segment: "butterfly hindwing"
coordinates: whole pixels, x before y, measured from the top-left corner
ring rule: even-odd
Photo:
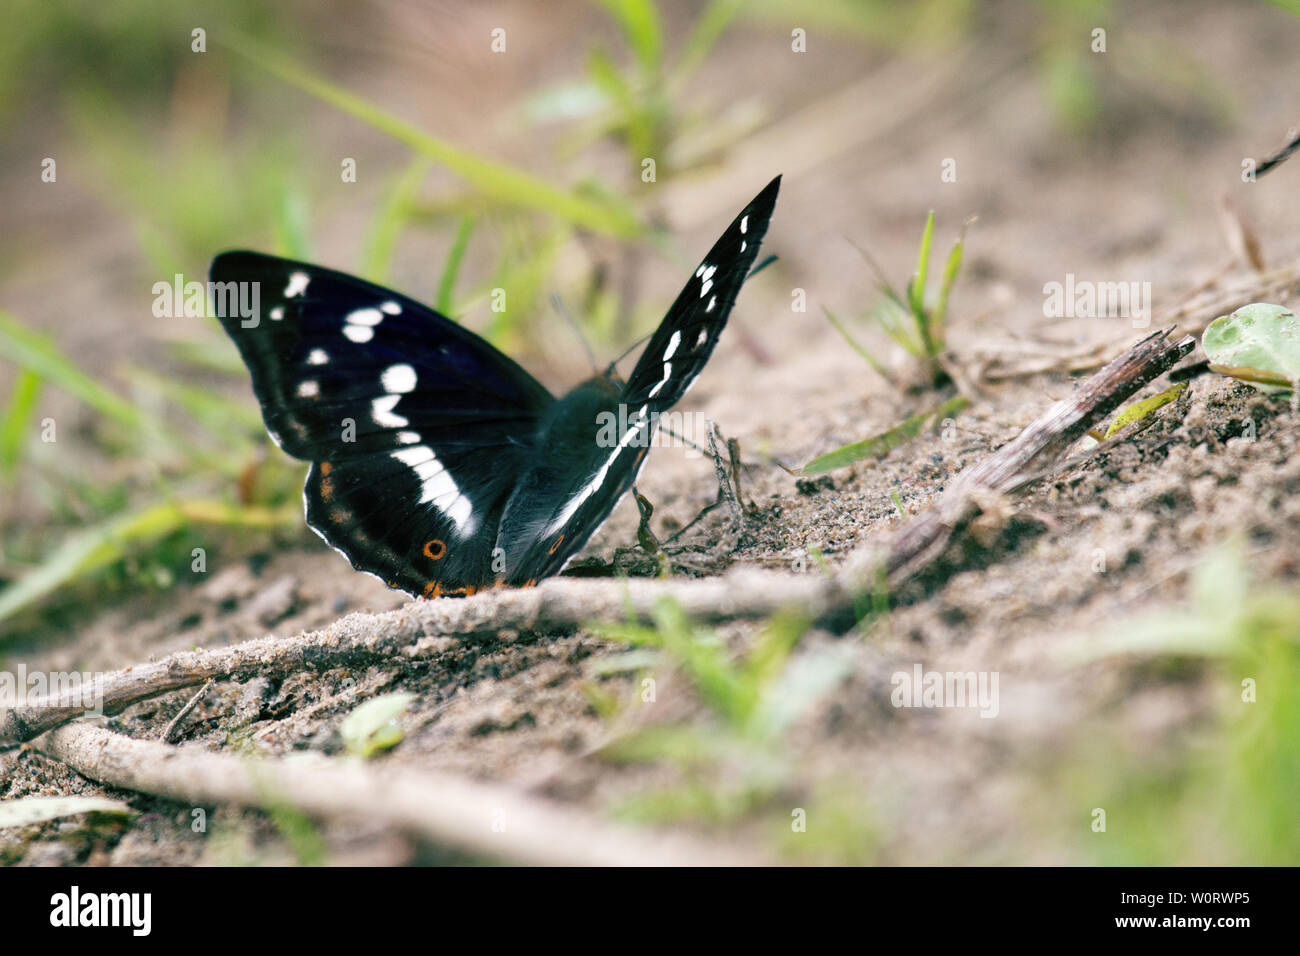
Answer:
[[[250,370],[268,430],[287,453],[313,462],[304,491],[308,523],[357,567],[416,594],[461,593],[492,581],[492,550],[504,502],[533,455],[540,419],[555,399],[525,371],[478,336],[415,301],[354,277],[303,263],[247,252],[218,255],[211,267],[212,283],[258,283],[260,309],[256,317],[220,316]]]

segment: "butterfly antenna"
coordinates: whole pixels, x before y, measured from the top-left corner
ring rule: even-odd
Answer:
[[[611,370],[615,368],[617,364],[641,346],[651,338],[654,333],[648,333],[635,342],[612,362],[610,366]]]
[[[585,337],[580,326],[567,309],[558,293],[553,293],[550,298],[551,303],[556,312],[561,315],[574,331],[582,344],[594,372],[600,373],[594,353]]]

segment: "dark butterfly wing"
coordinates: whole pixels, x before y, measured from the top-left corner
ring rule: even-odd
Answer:
[[[210,274],[216,302],[230,302],[238,290],[256,290],[257,314],[247,319],[227,308],[219,318],[249,367],[268,431],[286,453],[313,462],[303,491],[308,524],[358,568],[415,594],[466,593],[493,580],[492,549],[504,503],[534,452],[540,418],[555,399],[518,365],[473,333],[409,298],[351,276],[304,263],[243,251],[223,253],[213,261]]]
[[[649,413],[666,411],[678,402],[698,376],[714,350],[740,289],[754,264],[774,210],[781,179],[778,175],[744,208],[713,246],[686,284],[644,350],[624,389],[624,400],[634,413],[644,405]]]
[[[557,572],[595,532],[634,483],[652,439],[658,415],[670,409],[694,382],[714,349],[737,296],[754,263],[774,209],[780,182],[779,175],[740,213],[713,246],[668,311],[620,393],[599,409],[618,423],[613,429],[593,428],[592,399],[574,401],[579,389],[563,400],[570,421],[562,421],[551,430],[566,428],[584,435],[563,461],[543,460],[524,479],[509,502],[502,521],[499,545],[505,553],[509,582],[519,584]],[[564,443],[544,440],[546,448]]]

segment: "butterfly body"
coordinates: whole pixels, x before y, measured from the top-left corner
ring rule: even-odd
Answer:
[[[626,448],[640,448],[640,456],[632,456],[632,465],[612,481],[602,468],[616,450],[617,440],[610,441],[608,423],[617,423],[625,384],[612,374],[586,380],[555,403],[545,417],[534,456],[507,503],[498,535],[499,552],[505,559],[503,583],[521,586],[556,572],[564,561],[555,561],[562,548],[566,558],[582,546],[599,524],[570,521],[564,511],[589,486],[591,503],[584,500],[578,511],[607,515],[631,487],[644,460],[651,429],[642,428]]]
[[[312,462],[303,492],[308,524],[357,568],[408,592],[429,597],[469,593],[498,584],[522,586],[559,571],[587,541],[633,484],[644,461],[660,415],[679,400],[708,360],[755,257],[775,204],[779,176],[731,224],[682,290],[625,383],[610,369],[556,398],[515,362],[463,327],[405,296],[340,272],[251,252],[224,252],[211,265],[210,286],[225,291],[251,284],[260,294],[260,315],[217,314],[248,365],[268,430],[285,453]]]

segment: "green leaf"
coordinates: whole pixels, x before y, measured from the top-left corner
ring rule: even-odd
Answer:
[[[1280,379],[1290,384],[1300,380],[1300,319],[1290,310],[1282,306],[1265,303],[1255,303],[1243,307],[1228,315],[1217,318],[1208,326],[1203,336],[1202,345],[1211,362],[1222,369],[1245,369],[1246,373],[1236,375],[1262,391],[1272,393],[1290,390],[1292,385],[1281,386],[1275,383]],[[1253,371],[1263,372],[1265,376],[1247,377]]]
[[[1294,383],[1279,374],[1247,366],[1228,366],[1211,363],[1207,366],[1211,371],[1254,384],[1260,383],[1273,386],[1280,390],[1291,390]]]
[[[968,401],[964,396],[958,396],[928,410],[915,414],[901,423],[874,437],[846,445],[813,460],[803,467],[803,473],[810,476],[819,475],[864,459],[881,457],[920,434],[932,419],[949,416],[965,407]]]
[[[123,802],[102,797],[80,796],[65,797],[53,796],[37,796],[8,801],[0,803],[0,828],[24,826],[86,813],[102,813],[129,815],[137,812]]]
[[[642,234],[641,224],[621,207],[593,202],[575,193],[556,188],[550,182],[507,164],[480,156],[453,146],[383,110],[372,103],[310,72],[293,61],[246,37],[231,33],[226,42],[235,53],[317,99],[343,111],[439,163],[468,182],[484,196],[499,203],[547,212],[576,225],[619,238],[633,238]]]
[[[1179,383],[1149,398],[1130,404],[1117,414],[1104,433],[1103,440],[1109,439],[1130,424],[1140,421],[1158,409],[1176,400],[1186,388],[1186,383]]]
[[[410,693],[400,692],[380,696],[358,706],[340,723],[340,734],[349,752],[367,759],[380,751],[393,747],[403,739],[404,733],[398,722],[415,695]]]
[[[101,413],[133,429],[140,430],[143,426],[139,410],[130,403],[100,385],[66,356],[50,338],[27,328],[8,312],[0,309],[0,354],[85,403]]]

